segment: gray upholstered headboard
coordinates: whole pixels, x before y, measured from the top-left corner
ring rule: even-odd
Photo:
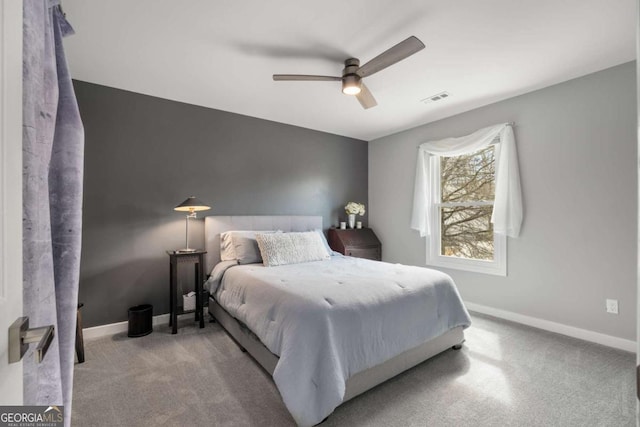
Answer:
[[[318,229],[322,229],[322,216],[207,216],[205,219],[205,249],[207,249],[205,271],[208,275],[211,270],[220,260],[220,234],[227,231],[234,230],[281,230],[285,232],[308,231]]]

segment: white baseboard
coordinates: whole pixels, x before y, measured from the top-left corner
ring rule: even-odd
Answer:
[[[507,311],[465,301],[464,304],[469,310],[526,325],[556,333],[615,348],[635,353],[637,352],[637,343],[634,341],[608,335],[575,327]]]
[[[83,340],[89,340],[109,336],[128,331],[128,322],[126,321],[98,326],[95,327],[83,328]],[[164,314],[153,316],[152,323],[154,326],[162,323],[167,325],[169,321],[169,313]]]

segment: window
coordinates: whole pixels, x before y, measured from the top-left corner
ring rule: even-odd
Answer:
[[[430,161],[431,181],[431,195],[433,200],[430,201],[432,234],[427,244],[427,264],[444,267],[506,276],[506,238],[502,235],[495,234],[491,220],[495,195],[496,145],[491,145],[483,149],[470,154],[455,156],[431,156]]]
[[[522,224],[523,214],[519,170],[514,136],[511,124],[505,123],[480,129],[469,135],[425,142],[418,146],[411,227],[427,238],[427,264],[506,276],[506,237],[518,238]]]

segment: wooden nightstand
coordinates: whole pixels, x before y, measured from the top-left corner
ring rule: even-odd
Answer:
[[[199,327],[204,329],[203,302],[204,264],[204,256],[207,252],[203,250],[191,252],[186,252],[166,251],[170,258],[170,315],[169,324],[172,328],[172,334],[177,334],[177,316],[183,314],[195,312],[195,321],[199,321]],[[195,310],[183,310],[182,306],[178,306],[178,300],[183,296],[178,294],[177,280],[178,274],[178,265],[185,263],[194,264],[195,273],[195,285],[196,299]]]
[[[374,233],[370,228],[356,229],[350,229],[346,230],[331,228],[328,233],[328,243],[333,250],[341,253],[344,255],[381,261],[381,243]]]

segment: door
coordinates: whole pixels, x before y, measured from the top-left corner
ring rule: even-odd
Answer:
[[[637,327],[636,331],[637,335],[637,342],[638,348],[636,354],[636,394],[637,398],[636,407],[636,424],[640,426],[640,339],[640,280],[636,282],[637,292],[637,310],[636,319]],[[636,57],[639,58],[640,50],[640,1],[636,1],[636,6]],[[637,81],[636,85],[637,105],[640,106],[640,65],[636,60],[636,75]],[[636,113],[638,118],[637,125],[637,145],[640,150],[640,107],[637,107]],[[638,242],[637,249],[640,253],[640,209],[639,207],[638,218]],[[639,163],[638,174],[638,187],[640,190],[640,165]],[[638,258],[638,278],[640,279],[640,257]]]
[[[22,1],[8,0],[0,0],[0,405],[22,405],[23,398],[22,362],[8,364],[8,328],[22,313],[22,140]]]

